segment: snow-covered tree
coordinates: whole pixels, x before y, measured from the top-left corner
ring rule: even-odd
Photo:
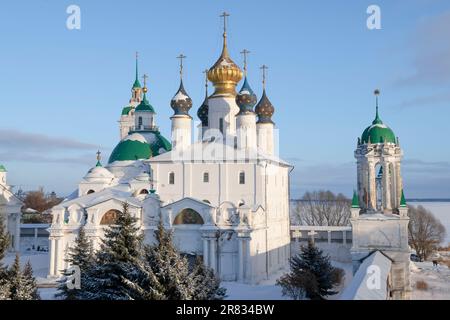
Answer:
[[[189,265],[187,259],[181,256],[173,244],[172,233],[166,230],[163,225],[161,218],[155,233],[156,243],[151,246],[146,246],[145,253],[145,257],[146,263],[156,277],[158,285],[163,291],[164,298],[170,300],[188,300],[193,299],[195,290],[195,282],[189,271]]]
[[[136,225],[137,219],[130,215],[127,202],[125,203],[122,212],[118,212],[116,222],[106,230],[105,235],[99,250],[96,254],[96,261],[89,269],[82,273],[80,295],[80,299],[97,300],[125,300],[132,299],[130,289],[127,284],[137,282],[136,278],[138,274],[136,266],[138,266],[143,255],[143,237],[138,226]]]
[[[86,278],[87,272],[92,266],[95,259],[92,244],[87,237],[83,225],[79,231],[78,237],[75,240],[74,246],[68,249],[66,262],[67,261],[70,267],[77,266],[80,271],[80,282],[83,283]],[[59,291],[55,296],[68,300],[77,300],[81,298],[82,292],[77,288],[72,288],[68,286],[68,282],[75,280],[72,278],[75,271],[69,267],[69,268],[63,271],[64,278],[63,276],[58,287]]]
[[[33,274],[33,271],[32,266],[29,260],[28,260],[24,268],[23,273],[24,278],[26,285],[27,288],[29,288],[30,295],[32,298],[32,300],[40,300],[40,296],[37,289],[36,280]]]
[[[197,257],[194,267],[192,271],[191,276],[194,281],[194,293],[192,297],[193,300],[221,300],[226,297],[226,289],[220,286],[220,279],[215,275],[214,270],[206,266],[203,262],[201,258]]]
[[[0,213],[0,300],[4,300],[9,298],[10,292],[10,287],[8,281],[7,271],[6,268],[2,263],[6,251],[10,243],[10,239],[8,234],[5,229],[3,216]]]
[[[335,268],[331,265],[329,256],[324,255],[322,251],[314,245],[312,241],[309,241],[308,245],[301,248],[301,253],[295,256],[290,259],[290,273],[284,275],[277,281],[277,285],[281,286],[283,295],[287,295],[294,299],[301,299],[306,298],[314,300],[319,300],[323,299],[327,296],[338,293],[332,289],[340,283],[343,275],[341,269]]]
[[[9,277],[9,282],[10,300],[34,300],[39,298],[37,291],[36,283],[32,273],[31,265],[28,262],[26,269],[23,273],[20,267],[20,259],[18,254],[16,254],[15,260],[12,266],[8,271]]]

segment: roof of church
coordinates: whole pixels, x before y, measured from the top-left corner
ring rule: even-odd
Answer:
[[[133,106],[127,106],[123,108],[122,111],[121,115],[128,115],[129,113],[133,108]]]
[[[115,147],[109,158],[108,163],[111,163],[117,161],[124,161],[148,159],[152,157],[171,150],[172,147],[169,141],[161,135],[159,131],[147,131],[143,132],[135,132],[130,134]]]
[[[0,172],[6,172],[7,171],[5,167],[3,167],[5,166],[0,164]]]
[[[376,103],[376,114],[375,118],[370,126],[365,129],[361,137],[361,143],[365,144],[366,143],[371,143],[375,144],[382,143],[392,143],[396,144],[396,137],[393,131],[386,125],[383,122],[379,116],[378,107],[378,100],[379,90],[375,90],[375,95],[377,96]]]
[[[146,93],[145,92],[142,100],[138,106],[136,107],[135,111],[138,112],[150,112],[155,113],[155,111],[154,109],[150,104],[146,97]]]

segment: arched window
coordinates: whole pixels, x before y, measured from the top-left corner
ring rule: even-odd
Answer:
[[[108,225],[115,224],[116,221],[119,213],[120,213],[120,211],[113,209],[111,209],[104,214],[100,222],[100,225]]]
[[[209,181],[209,174],[208,172],[204,172],[203,175],[203,181],[204,183],[208,183]]]
[[[149,191],[146,189],[142,189],[139,194],[149,194]]]
[[[175,225],[188,224],[204,224],[204,222],[200,214],[196,211],[192,209],[188,208],[181,210],[180,212],[176,217],[173,224]]]
[[[245,172],[241,171],[239,174],[239,184],[245,184]]]
[[[175,176],[174,172],[170,172],[169,175],[169,184],[173,185],[174,183],[175,185]]]
[[[87,194],[91,194],[95,192],[94,190],[90,189],[91,190],[87,191]]]
[[[143,122],[141,115],[139,118],[138,116],[138,124],[139,128],[142,126]]]

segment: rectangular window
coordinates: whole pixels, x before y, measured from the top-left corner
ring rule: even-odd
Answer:
[[[220,118],[219,121],[219,129],[222,134],[223,134],[224,126],[224,122],[223,118]]]
[[[175,181],[174,171],[173,173],[172,171],[169,175],[169,184],[173,185]]]
[[[245,184],[245,172],[240,172],[239,175],[239,184]]]
[[[203,175],[203,181],[204,183],[208,183],[209,181],[209,173],[207,172],[206,171]]]

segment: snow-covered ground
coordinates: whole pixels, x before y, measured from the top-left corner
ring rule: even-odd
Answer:
[[[425,208],[433,213],[441,222],[445,226],[447,233],[443,245],[450,245],[450,202],[441,201],[443,202],[434,202],[430,201],[428,202],[416,201],[412,201],[407,203],[410,205],[415,206],[421,205]]]
[[[411,262],[411,272],[412,296],[412,300],[450,300],[450,269],[444,265],[440,265],[437,267],[433,267],[432,262]],[[428,290],[419,290],[416,286],[417,281],[422,281],[426,282],[428,286]]]

